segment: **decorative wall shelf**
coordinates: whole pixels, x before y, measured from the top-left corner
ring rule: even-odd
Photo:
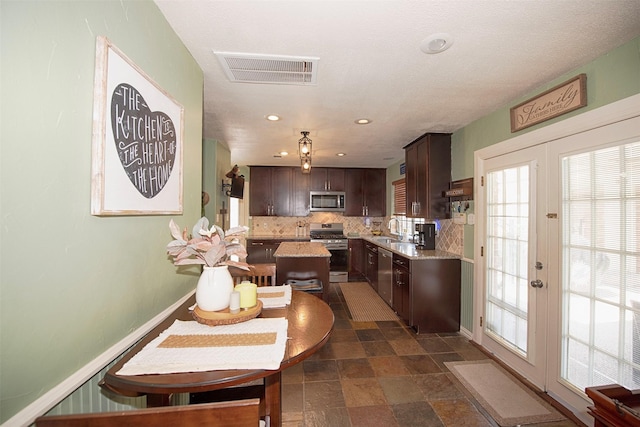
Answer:
[[[468,179],[459,180],[451,182],[449,190],[443,191],[443,197],[449,197],[450,201],[454,201],[473,200],[473,178],[466,178]]]

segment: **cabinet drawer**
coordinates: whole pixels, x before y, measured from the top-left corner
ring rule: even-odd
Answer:
[[[394,266],[402,268],[409,270],[410,268],[410,260],[407,258],[394,254],[393,257],[393,262]]]
[[[366,242],[365,241],[365,246],[367,250],[372,252],[377,253],[378,251],[378,246],[372,243]]]
[[[247,257],[246,262],[250,264],[271,263],[275,263],[275,259],[273,255],[283,240],[265,239],[257,239],[247,238],[246,243]]]

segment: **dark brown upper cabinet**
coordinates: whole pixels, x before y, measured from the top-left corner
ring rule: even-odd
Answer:
[[[345,169],[339,168],[312,167],[310,174],[310,191],[345,191]]]
[[[250,169],[250,181],[249,190],[250,195],[249,204],[250,216],[292,216],[292,190],[293,186],[292,175],[294,168],[284,167],[272,167],[252,166]]]
[[[361,216],[382,217],[386,215],[386,169],[355,169],[346,169],[345,174],[345,216]]]
[[[443,191],[448,190],[451,179],[451,134],[427,133],[404,147],[405,151],[407,216],[416,218],[435,219],[450,218],[449,199],[443,196]]]

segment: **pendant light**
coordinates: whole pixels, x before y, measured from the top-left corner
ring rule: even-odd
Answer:
[[[304,136],[298,141],[299,147],[299,153],[301,161],[301,169],[302,173],[310,173],[311,167],[312,140],[308,138],[309,132],[307,131],[303,131],[300,133]]]

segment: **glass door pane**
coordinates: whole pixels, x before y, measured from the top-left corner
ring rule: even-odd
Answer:
[[[561,378],[580,390],[592,386],[616,383],[630,389],[640,389],[640,141],[561,157],[562,195],[562,298],[563,316],[561,352]]]
[[[529,218],[530,214],[529,195],[530,166],[528,164],[490,172],[487,175],[487,219],[486,317],[486,332],[492,334],[494,338],[526,358],[528,342],[528,310]]]

